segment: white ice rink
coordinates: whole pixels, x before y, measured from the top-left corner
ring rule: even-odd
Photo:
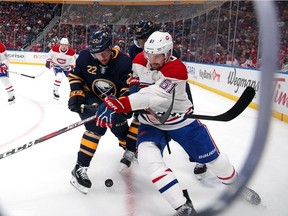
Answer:
[[[75,164],[80,140],[84,130],[82,126],[43,142],[23,151],[0,160],[0,208],[3,216],[101,216],[166,216],[173,215],[174,211],[159,193],[139,167],[137,161],[134,161],[132,167],[123,174],[118,173],[118,167],[123,151],[118,145],[116,138],[108,131],[102,138],[99,146],[91,164],[88,174],[93,184],[91,189],[87,195],[82,194],[70,185],[71,171]],[[55,101],[52,96],[54,76],[53,71],[47,71],[42,75],[34,79],[14,74],[9,74],[15,89],[16,103],[8,106],[7,95],[0,85],[0,154],[58,130],[80,120],[77,114],[69,111],[67,105],[69,90],[67,79],[64,80],[60,90],[60,101]],[[258,206],[252,206],[239,198],[233,204],[227,211],[223,212],[220,216],[288,216],[288,180],[287,176],[288,152],[288,124],[279,121],[271,118],[271,128],[263,157],[248,186],[257,191],[262,199],[262,204]],[[228,122],[220,122],[204,121],[221,151],[227,153],[236,169],[240,170],[251,145],[257,118],[257,111],[248,108],[235,120]],[[202,209],[213,201],[225,187],[217,183],[212,187],[205,186],[198,182],[193,175],[194,163],[190,163],[187,156],[177,144],[171,142],[172,155],[168,155],[167,150],[164,156],[167,163],[174,171],[182,185],[187,188],[196,209]],[[222,113],[230,108],[235,102],[195,86],[191,86],[192,93],[195,105],[195,113],[214,115]],[[45,66],[11,65],[11,70],[32,75],[39,74]],[[114,187],[106,188],[103,181],[108,178],[114,179]]]

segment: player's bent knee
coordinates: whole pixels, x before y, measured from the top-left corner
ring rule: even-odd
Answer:
[[[143,142],[139,145],[138,150],[138,162],[141,167],[150,175],[160,168],[161,167],[165,167],[165,163],[163,161],[162,156],[160,150],[156,145],[155,143],[151,142]]]

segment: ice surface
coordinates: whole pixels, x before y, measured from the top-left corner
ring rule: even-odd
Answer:
[[[30,148],[0,160],[0,208],[3,215],[12,216],[80,216],[104,215],[109,216],[163,216],[172,215],[174,211],[158,192],[141,169],[135,160],[131,168],[122,174],[118,172],[119,161],[124,151],[118,145],[116,138],[109,131],[101,140],[88,172],[93,184],[91,189],[87,195],[80,193],[70,184],[71,172],[75,164],[80,140],[85,127],[81,126],[68,132],[38,144]],[[0,88],[0,132],[0,153],[13,149],[71,124],[80,120],[77,114],[70,112],[67,107],[69,88],[68,81],[64,78],[60,91],[60,101],[54,100],[52,92],[54,77],[53,71],[46,71],[43,75],[33,79],[10,73],[10,77],[15,89],[16,103],[8,106],[7,95],[4,90]],[[271,119],[271,128],[267,141],[267,145],[261,161],[248,186],[259,192],[263,203],[259,206],[253,206],[238,198],[221,216],[241,216],[245,215],[262,216],[288,216],[287,202],[288,198],[287,168],[288,160],[288,125],[275,119]],[[227,154],[237,170],[241,169],[252,142],[257,118],[257,111],[248,108],[235,120],[228,122],[221,122],[203,121],[208,127],[221,151]],[[168,155],[167,150],[164,156],[167,163],[174,171],[182,185],[187,188],[196,209],[203,209],[207,205],[214,201],[225,186],[217,184],[213,187],[202,186],[193,175],[194,163],[189,162],[188,157],[177,144],[171,142],[172,155]],[[234,102],[195,86],[191,86],[195,107],[195,113],[214,115],[222,113],[231,107]],[[39,74],[45,66],[11,65],[11,70],[32,75]],[[105,187],[104,181],[109,178],[113,179],[114,185],[110,188]]]

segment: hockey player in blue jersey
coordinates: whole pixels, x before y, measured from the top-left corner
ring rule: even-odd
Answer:
[[[129,55],[131,58],[133,60],[137,54],[143,51],[144,45],[144,44],[149,36],[156,30],[154,24],[150,21],[145,21],[141,20],[135,27],[134,32],[134,37],[133,44],[130,46],[129,51]]]
[[[106,32],[102,31],[98,31],[93,33],[89,43],[89,48],[85,50],[81,51],[76,61],[75,69],[70,73],[68,78],[71,90],[70,94],[70,98],[68,102],[68,106],[71,111],[78,113],[81,119],[85,119],[91,116],[95,115],[95,110],[87,109],[83,109],[80,105],[85,104],[89,105],[94,104],[98,104],[100,108],[104,98],[108,95],[113,95],[117,97],[124,96],[129,94],[128,79],[131,72],[132,63],[130,58],[116,49],[112,47],[110,35]],[[72,172],[72,176],[71,183],[80,191],[86,194],[91,186],[92,184],[87,174],[87,170],[94,155],[101,137],[104,135],[107,129],[106,125],[96,126],[95,120],[85,124],[85,131],[82,137],[75,167]],[[113,124],[109,125],[113,134],[118,138],[120,147],[125,148],[126,142],[125,142],[129,126],[128,127],[127,118],[128,116],[120,114],[113,118]],[[101,117],[105,119],[105,115]]]

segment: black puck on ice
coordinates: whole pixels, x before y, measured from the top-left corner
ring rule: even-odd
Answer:
[[[113,180],[111,179],[106,179],[105,181],[105,185],[106,187],[110,187],[113,186]]]

